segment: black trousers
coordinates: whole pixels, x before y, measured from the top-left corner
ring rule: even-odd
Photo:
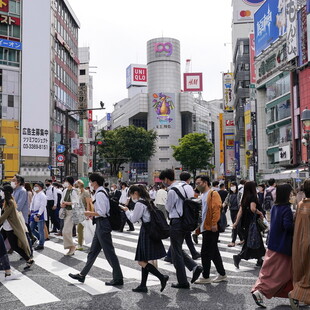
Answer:
[[[170,234],[171,250],[172,262],[176,270],[176,274],[177,278],[179,284],[187,284],[188,282],[186,274],[185,267],[187,267],[191,272],[198,264],[188,256],[182,248],[183,243],[185,238],[186,232],[183,231],[181,227],[181,219],[172,219],[170,223]]]
[[[49,226],[49,220],[51,220],[51,222],[53,225],[53,230],[60,229],[59,218],[57,214],[57,211],[52,209],[54,205],[54,200],[48,200],[47,203],[47,215],[48,215],[46,223],[47,228],[50,233]]]
[[[9,231],[6,231],[6,235],[10,244],[12,249],[16,252],[23,258],[27,261],[31,258],[26,254],[24,250],[18,246],[18,239],[16,235],[14,234],[13,230]]]
[[[211,261],[213,262],[215,266],[218,273],[223,276],[226,274],[225,269],[224,270],[222,259],[218,248],[218,244],[219,232],[205,231],[202,234],[203,237],[201,251],[201,255],[203,271],[203,277],[208,279],[210,275]]]
[[[108,262],[112,268],[113,280],[117,281],[119,280],[123,280],[123,275],[120,266],[118,258],[116,255],[114,247],[112,241],[110,221],[106,218],[96,218],[96,228],[94,237],[87,257],[87,261],[85,266],[81,272],[81,275],[86,276],[90,270],[94,263],[101,250],[103,250],[105,256]]]
[[[134,230],[134,226],[132,222],[128,219],[125,213],[126,212],[122,212],[122,224],[120,230],[121,231],[123,231],[124,227],[127,222],[128,225],[130,230]]]
[[[237,226],[237,228],[233,229],[232,232],[232,243],[235,243],[237,236],[238,235],[241,242],[242,240],[243,242],[244,238],[241,227],[241,221],[240,221]],[[230,214],[232,222],[233,223],[235,222],[237,217],[238,211],[239,210],[230,210]]]

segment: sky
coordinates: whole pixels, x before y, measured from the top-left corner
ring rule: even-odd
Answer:
[[[191,72],[203,72],[203,99],[209,100],[222,98],[221,72],[229,72],[231,60],[231,25],[232,15],[231,0],[194,0],[190,1],[176,0],[158,0],[154,1],[146,0],[116,0],[112,1],[98,0],[68,0],[81,24],[79,35],[79,47],[90,46],[91,66],[98,67],[92,69],[94,80],[94,107],[99,107],[99,102],[104,101],[106,111],[96,113],[99,119],[104,116],[106,112],[112,112],[114,103],[128,97],[126,86],[126,68],[131,64],[146,64],[146,44],[148,40],[162,36],[178,39],[181,45],[181,72],[185,72],[186,59],[191,59]]]

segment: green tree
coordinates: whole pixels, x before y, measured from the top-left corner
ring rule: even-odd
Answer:
[[[97,138],[99,140],[103,140],[103,145],[98,147],[98,151],[101,157],[103,157],[110,165],[110,172],[111,176],[116,176],[122,164],[130,162],[142,162],[147,161],[154,155],[156,148],[157,133],[153,130],[148,131],[143,128],[130,125],[132,126],[122,127],[108,131],[102,130],[100,134]]]
[[[179,139],[179,145],[177,146],[172,145],[172,149],[174,150],[173,157],[178,161],[187,169],[193,173],[194,179],[196,176],[197,170],[202,169],[206,169],[211,166],[210,161],[211,157],[213,153],[213,144],[206,139],[206,134],[200,133],[191,133],[184,136],[183,138]]]

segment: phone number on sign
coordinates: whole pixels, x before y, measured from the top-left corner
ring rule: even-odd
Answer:
[[[44,145],[32,144],[23,144],[23,148],[26,149],[39,149],[43,150],[48,149],[48,145]]]

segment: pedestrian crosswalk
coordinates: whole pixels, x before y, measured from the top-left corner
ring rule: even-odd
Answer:
[[[78,273],[83,267],[87,259],[87,246],[84,251],[76,251],[74,256],[70,257],[64,256],[66,250],[64,250],[62,238],[55,235],[51,235],[51,240],[45,242],[45,247],[43,251],[34,251],[34,256],[35,264],[29,271],[21,273],[17,270],[21,270],[24,262],[20,261],[18,255],[14,254],[10,256],[11,263],[14,268],[14,273],[19,273],[20,277],[16,280],[8,281],[4,281],[4,274],[0,272],[0,291],[7,294],[0,294],[0,305],[3,301],[1,296],[6,296],[6,300],[11,298],[17,304],[16,308],[21,306],[30,307],[34,307],[38,305],[60,302],[68,297],[85,295],[94,296],[116,292],[120,292],[120,288],[114,287],[106,286],[104,282],[111,279],[111,268],[102,252],[98,257],[90,273],[86,278],[85,283],[80,283],[72,279],[67,275],[70,273]],[[125,284],[123,289],[131,290],[130,282],[135,285],[140,282],[141,272],[140,268],[134,260],[140,227],[136,224],[134,232],[113,232],[113,241],[116,253],[119,259],[124,277]],[[225,269],[231,281],[227,284],[236,285],[232,280],[250,280],[250,285],[257,276],[258,269],[255,265],[256,261],[241,262],[240,269],[236,269],[233,263],[233,256],[242,248],[238,246],[229,249],[227,245],[231,240],[231,229],[229,226],[225,233],[221,233],[219,246]],[[162,260],[158,260],[158,268],[164,273],[168,274],[172,280],[175,280],[175,270],[173,265]],[[153,276],[149,276],[148,283],[148,287],[159,286],[159,280]],[[164,240],[164,244],[167,250],[170,244],[169,240]],[[198,252],[200,252],[201,244],[201,237],[198,245],[195,245]],[[191,278],[192,274],[187,269],[187,275]],[[183,248],[187,251],[185,243]],[[212,269],[213,275],[217,273]],[[39,296],[39,298],[34,298],[34,296]]]

